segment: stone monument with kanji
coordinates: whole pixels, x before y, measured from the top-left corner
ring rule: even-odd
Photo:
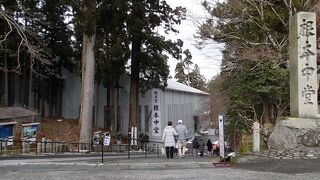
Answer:
[[[289,53],[290,59],[289,63],[290,75],[290,114],[292,117],[309,118],[318,118],[318,111],[317,92],[318,88],[317,81],[317,70],[316,37],[316,13],[301,12],[298,13],[290,19],[289,42]]]
[[[268,139],[268,149],[289,150],[299,152],[305,151],[309,148],[316,148],[320,147],[320,118],[318,114],[318,107],[317,94],[318,90],[317,71],[317,57],[316,50],[317,52],[316,39],[316,14],[309,12],[300,12],[290,18],[289,27],[289,60],[290,82],[290,117],[278,120],[271,134]]]

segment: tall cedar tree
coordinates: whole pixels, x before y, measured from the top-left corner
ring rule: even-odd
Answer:
[[[196,64],[195,63],[194,69],[189,73],[190,85],[191,87],[199,89],[203,91],[207,91],[206,86],[206,80],[204,76],[200,74],[200,69],[198,65]]]
[[[188,80],[187,81],[187,76],[184,71],[185,71],[185,70],[184,66],[183,61],[181,61],[177,63],[175,70],[175,74],[174,78],[177,79],[178,82],[185,84],[187,84]]]
[[[129,128],[138,125],[138,118],[137,120],[139,103],[139,88],[143,91],[150,88],[160,88],[166,86],[166,81],[169,74],[169,71],[167,63],[167,56],[163,55],[162,52],[166,51],[174,57],[178,59],[180,56],[180,49],[183,43],[180,40],[175,43],[171,41],[165,40],[164,36],[159,35],[156,31],[159,26],[164,26],[166,32],[170,31],[177,32],[173,27],[174,24],[179,24],[181,19],[182,15],[184,9],[180,7],[174,10],[167,4],[165,0],[160,1],[156,0],[131,0],[130,15],[128,22],[128,28],[132,44],[131,69],[130,100],[129,98]]]
[[[80,143],[87,143],[88,146],[82,147],[89,151],[89,143],[91,142],[92,134],[92,110],[93,104],[94,86],[95,64],[95,52],[94,48],[96,39],[96,27],[97,13],[96,9],[97,3],[96,5],[96,0],[83,0],[78,8],[76,13],[80,28],[82,31],[82,66],[81,95],[81,99],[80,122]]]
[[[48,0],[41,0],[40,13],[45,20],[46,23],[41,24],[40,28],[42,29],[41,34],[43,38],[43,42],[45,46],[49,49],[52,59],[52,74],[49,74],[47,78],[44,78],[37,76],[34,77],[34,84],[37,89],[34,89],[36,93],[41,94],[40,97],[48,102],[49,108],[49,116],[51,117],[55,115],[61,115],[62,111],[61,107],[62,98],[61,100],[62,94],[63,80],[60,78],[62,73],[62,68],[65,68],[71,70],[74,68],[74,63],[72,62],[72,58],[74,54],[71,45],[71,41],[72,31],[68,28],[68,24],[65,23],[65,15],[68,10],[68,6],[64,4],[63,0],[58,0],[54,1]]]
[[[97,21],[97,30],[96,53],[96,84],[103,83],[104,87],[107,87],[107,116],[104,123],[104,127],[108,128],[110,131],[119,130],[120,127],[114,123],[119,121],[118,118],[119,117],[117,108],[119,103],[119,80],[121,75],[125,73],[125,65],[130,57],[130,43],[128,36],[126,22],[129,5],[127,0],[107,0],[99,8],[100,17]],[[96,97],[96,107],[99,107],[99,88],[97,88]],[[96,119],[99,119],[99,108],[96,108]]]
[[[175,78],[176,78],[178,82],[188,85],[190,85],[190,77],[189,79],[190,69],[191,68],[190,66],[194,63],[191,61],[192,57],[191,53],[188,48],[182,53],[185,55],[185,58],[181,61],[177,63],[175,71]],[[184,72],[187,71],[187,73]]]

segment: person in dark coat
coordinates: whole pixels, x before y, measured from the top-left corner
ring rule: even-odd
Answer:
[[[198,142],[199,146],[199,148],[200,156],[203,157],[204,151],[205,147],[204,149],[205,145],[205,143],[203,138],[200,138]]]
[[[198,151],[199,146],[197,138],[195,137],[192,142],[193,150],[193,156],[197,156],[198,152]]]
[[[208,155],[211,156],[212,154],[212,143],[210,139],[209,138],[207,142],[206,146],[207,144]]]

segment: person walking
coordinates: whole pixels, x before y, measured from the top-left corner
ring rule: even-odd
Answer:
[[[172,126],[172,122],[170,121],[168,121],[168,126],[166,127],[165,128],[163,132],[162,141],[163,139],[166,150],[166,155],[169,160],[169,156],[172,160],[173,159],[173,155],[175,143],[175,139],[174,136],[178,135],[178,134],[174,128]]]
[[[198,142],[199,148],[200,156],[203,157],[205,144],[204,140],[201,136],[201,139],[200,137]]]
[[[186,126],[182,124],[182,120],[178,120],[178,124],[176,125],[175,130],[176,130],[178,134],[177,139],[178,152],[180,159],[181,157],[184,158],[185,156],[186,148],[187,134],[187,130]]]
[[[193,150],[193,156],[197,156],[198,154],[198,150],[199,146],[197,138],[195,137],[192,142]]]
[[[209,138],[207,142],[206,146],[207,144],[208,155],[211,156],[212,156],[212,143],[210,139]]]

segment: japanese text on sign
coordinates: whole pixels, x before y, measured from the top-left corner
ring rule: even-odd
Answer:
[[[161,116],[160,109],[160,91],[157,89],[153,89],[152,92],[152,136],[160,136],[161,134]]]
[[[300,24],[299,38],[303,38],[304,41],[305,39],[305,44],[302,48],[302,53],[300,57],[304,64],[304,66],[301,71],[301,76],[306,77],[306,81],[307,83],[303,88],[301,94],[304,99],[304,104],[313,104],[311,96],[315,94],[315,90],[309,81],[312,76],[316,75],[314,67],[310,66],[310,58],[311,56],[315,56],[315,52],[311,51],[312,45],[309,40],[310,36],[314,36],[315,34],[314,32],[313,21],[305,20],[307,19],[302,19],[302,24]]]

